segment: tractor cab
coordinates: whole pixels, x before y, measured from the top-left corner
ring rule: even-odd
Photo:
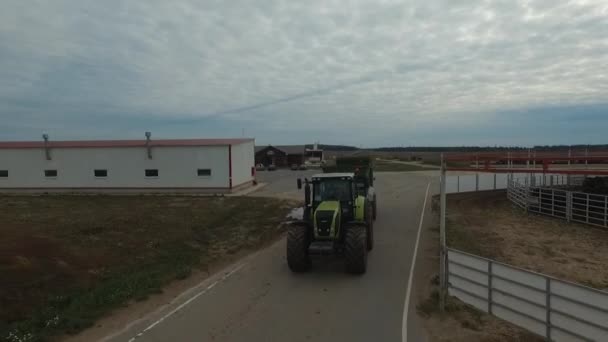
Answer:
[[[356,201],[357,193],[354,180],[354,174],[350,173],[332,173],[328,174],[317,174],[312,177],[312,201],[311,206],[314,213],[320,209],[322,210],[328,207],[327,203],[333,203],[340,208],[340,215],[342,219],[349,221],[354,219],[354,205]]]

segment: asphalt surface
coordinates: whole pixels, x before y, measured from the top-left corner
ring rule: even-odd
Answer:
[[[108,340],[113,341],[330,341],[402,341],[404,303],[419,221],[428,183],[435,179],[427,173],[377,173],[376,187],[378,198],[378,217],[375,227],[375,248],[369,255],[368,272],[360,277],[344,273],[343,260],[335,258],[315,259],[312,271],[304,274],[291,274],[286,264],[284,239],[228,268],[223,272],[210,278],[184,296],[180,302],[148,316]],[[295,184],[297,176],[311,175],[315,171],[291,172],[284,170],[268,175],[270,183],[260,194],[298,195]],[[410,308],[408,327],[408,341],[424,341],[423,332],[415,322],[416,316]]]
[[[296,171],[288,170],[277,170],[275,171],[258,171],[256,177],[259,182],[268,184],[264,188],[252,194],[254,196],[266,196],[286,198],[303,200],[303,193],[297,189],[297,179],[299,178],[303,179],[306,178],[310,179],[312,175],[323,172],[320,170],[300,170]]]

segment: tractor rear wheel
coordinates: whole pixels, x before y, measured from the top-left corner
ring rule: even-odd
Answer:
[[[311,263],[308,253],[308,248],[310,243],[309,238],[308,227],[304,225],[293,224],[288,227],[287,236],[287,260],[289,268],[294,272],[304,272],[310,269]]]
[[[345,235],[344,246],[345,264],[347,272],[355,274],[362,274],[366,272],[367,262],[367,226],[360,224],[348,225]]]
[[[368,251],[372,250],[374,246],[374,221],[370,219],[370,223],[367,230],[367,242],[366,246]]]
[[[374,197],[373,204],[372,203],[373,213],[373,220],[376,220],[377,216],[377,202],[376,197]]]

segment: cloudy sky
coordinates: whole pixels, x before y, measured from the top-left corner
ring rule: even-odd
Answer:
[[[442,0],[381,1],[277,0],[148,0],[144,1],[94,0],[3,0],[0,21],[0,140],[32,140],[47,132],[52,139],[111,138],[141,138],[147,129],[156,137],[229,137],[251,135],[261,144],[322,142],[370,146],[397,145],[510,145],[596,143],[608,143],[608,1],[604,0]]]

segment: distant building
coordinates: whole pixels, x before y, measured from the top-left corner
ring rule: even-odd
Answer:
[[[278,167],[287,167],[294,164],[300,165],[305,163],[305,145],[295,145],[275,146],[269,145],[267,146],[255,146],[255,163],[267,166],[272,164]]]
[[[81,192],[121,192],[125,191],[144,192],[228,192],[251,185],[254,180],[254,139],[203,139],[153,140],[149,137],[144,140],[66,141],[40,141],[0,142],[0,191],[5,192],[25,191],[36,192],[58,191]]]
[[[313,164],[320,165],[324,160],[324,153],[323,149],[320,149],[317,142],[316,141],[312,148],[308,149],[307,147],[305,154],[305,159],[308,164]]]

